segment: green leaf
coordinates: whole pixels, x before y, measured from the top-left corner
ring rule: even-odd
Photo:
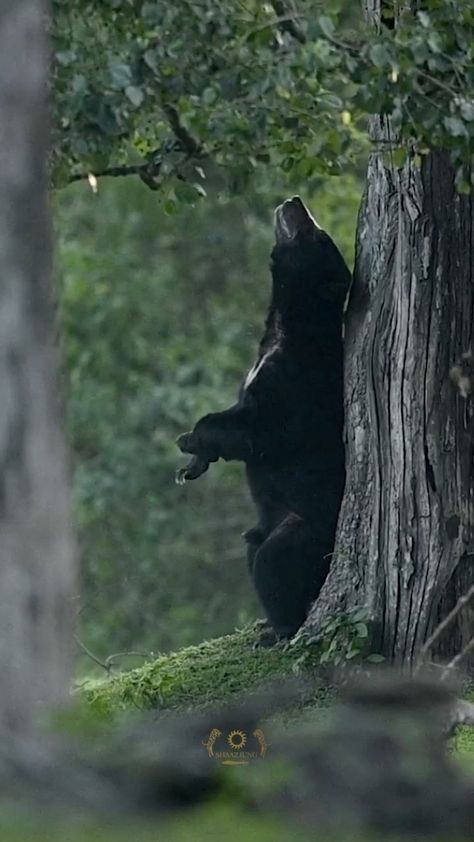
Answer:
[[[451,67],[451,63],[446,59],[442,56],[438,54],[434,55],[433,53],[428,59],[427,63],[430,70],[434,71],[438,71],[443,73],[447,71]]]
[[[132,77],[131,68],[126,64],[119,62],[111,62],[109,65],[109,71],[112,83],[115,87],[124,89],[131,83]]]
[[[319,16],[318,20],[320,28],[323,33],[327,38],[331,39],[334,34],[335,30],[335,26],[333,20],[327,16],[323,15]]]
[[[290,90],[278,84],[275,88],[275,91],[279,97],[286,100],[290,100],[291,98],[291,94]]]
[[[427,42],[431,49],[433,53],[438,53],[442,52],[442,45],[440,35],[436,32],[430,32],[427,38]]]
[[[368,636],[368,629],[366,624],[361,622],[357,623],[356,622],[355,629],[358,636],[358,637],[363,638],[367,638]]]
[[[217,92],[213,87],[208,87],[203,91],[202,98],[202,102],[208,106],[212,105],[216,102],[217,96]]]
[[[425,12],[420,10],[417,14],[419,20],[422,26],[426,28],[430,27],[431,23],[429,15]]]
[[[378,67],[382,67],[387,65],[391,62],[390,55],[387,49],[384,44],[380,43],[375,43],[370,49],[369,54],[372,61],[374,65]]]
[[[456,137],[468,136],[468,132],[466,127],[462,119],[455,116],[443,118],[443,124],[451,136]]]
[[[143,57],[144,61],[148,67],[156,73],[158,73],[159,66],[158,63],[158,59],[155,51],[150,49],[144,53]]]
[[[187,204],[191,204],[195,202],[197,198],[197,192],[194,185],[188,183],[188,182],[179,181],[175,186],[174,190],[177,199],[182,202]]]
[[[351,613],[351,618],[353,622],[357,622],[364,621],[367,619],[367,608],[363,607],[357,609]]]
[[[459,102],[459,106],[462,116],[464,120],[469,122],[474,120],[474,100],[462,99]]]
[[[144,98],[144,93],[142,88],[130,85],[125,89],[125,93],[127,97],[134,106],[138,108],[143,102]]]
[[[73,77],[72,84],[72,89],[74,93],[81,93],[87,90],[87,81],[84,75],[78,74]]]
[[[66,67],[72,64],[76,59],[76,54],[70,50],[62,51],[56,52],[55,57],[57,62],[61,65]]]

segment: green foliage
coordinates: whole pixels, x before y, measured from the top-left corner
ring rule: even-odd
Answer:
[[[252,626],[230,635],[213,639],[168,655],[164,655],[135,669],[104,682],[91,682],[82,689],[93,711],[100,715],[112,716],[126,709],[159,709],[200,708],[225,702],[235,695],[257,689],[262,683],[290,678],[295,672],[295,666],[302,653],[303,643],[290,646],[282,643],[268,649],[255,646],[259,637]],[[316,664],[316,650],[312,658],[306,657],[305,668],[309,669]]]
[[[303,632],[301,636],[307,647],[306,652],[313,658],[313,648],[317,646],[317,663],[321,665],[331,664],[338,666],[356,659],[372,664],[382,663],[385,659],[382,655],[370,651],[369,620],[368,613],[365,608],[358,608],[346,613],[342,612],[335,616],[328,617],[323,626],[320,633],[315,637]],[[304,666],[306,653],[302,654],[301,662]]]
[[[198,482],[179,488],[174,482],[175,471],[182,458],[173,442],[178,434],[191,427],[201,414],[230,406],[257,347],[270,291],[269,261],[273,206],[295,186],[274,180],[272,184],[262,181],[245,197],[231,199],[215,189],[196,208],[180,204],[171,218],[153,193],[136,180],[103,180],[96,195],[85,183],[59,193],[55,206],[63,347],[68,393],[69,433],[75,457],[74,484],[83,573],[83,593],[80,605],[81,639],[103,660],[112,653],[135,650],[148,652],[180,647],[230,631],[260,614],[248,577],[241,532],[256,522],[246,489],[241,465],[217,463]],[[304,193],[319,221],[329,230],[352,263],[355,223],[361,188],[355,177],[308,181]],[[83,669],[94,669],[91,661],[83,659]],[[118,658],[119,667],[134,663]]]
[[[466,726],[457,729],[452,739],[451,745],[453,750],[458,756],[463,765],[471,771],[474,771],[474,729],[470,726]],[[474,686],[472,682],[462,696],[471,702],[474,702]]]
[[[174,3],[104,0],[100,4],[83,0],[54,0],[53,40],[55,49],[53,170],[56,183],[65,183],[74,171],[100,171],[110,165],[146,160],[158,167],[160,185],[164,185],[171,208],[174,201],[194,201],[203,188],[201,174],[188,162],[200,161],[199,170],[205,173],[211,161],[224,168],[231,184],[243,185],[256,168],[278,169],[301,179],[323,172],[334,173],[346,168],[365,144],[366,115],[376,113],[391,114],[394,143],[410,143],[422,154],[434,146],[445,146],[451,151],[460,187],[464,185],[474,137],[474,53],[474,13],[471,0],[426,0],[417,15],[406,11],[398,17],[395,27],[370,28],[349,2],[328,2],[316,12],[311,0],[298,0],[292,24],[276,13],[272,3],[201,0],[178,0]],[[385,3],[384,21],[390,24],[391,3]],[[186,178],[186,186],[180,185],[177,177]]]

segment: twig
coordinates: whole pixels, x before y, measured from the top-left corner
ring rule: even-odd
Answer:
[[[267,29],[276,27],[280,30],[287,31],[294,37],[301,43],[306,43],[306,38],[302,31],[298,37],[292,31],[296,24],[296,18],[303,17],[300,15],[295,15],[287,14],[276,18],[270,19],[268,21],[253,28],[246,33],[242,40],[244,42],[248,41],[254,34]],[[288,24],[290,24],[290,29],[286,28]],[[273,6],[276,5],[272,3]]]
[[[449,672],[455,669],[465,658],[470,652],[474,651],[474,635],[470,640],[458,654],[452,658],[452,659],[444,668],[441,676],[442,680],[448,676]]]
[[[94,662],[103,668],[109,675],[111,667],[109,666],[88,649],[88,647],[74,634],[74,639],[76,643],[83,652]]]
[[[148,164],[113,166],[92,173],[97,178],[108,176],[113,177],[122,177],[132,175],[138,175],[151,189],[158,190],[158,185],[154,182],[151,188],[151,182],[159,176],[162,162],[160,161],[152,165]],[[72,183],[84,180],[88,180],[90,176],[91,172],[81,172],[71,175],[68,183]]]
[[[148,653],[137,651],[130,651],[126,652],[121,652],[111,655],[107,657],[105,663],[110,671],[114,667],[114,662],[119,659],[125,657],[140,657],[147,658],[153,653]]]
[[[188,157],[196,157],[200,155],[202,151],[201,145],[189,132],[182,124],[180,118],[179,114],[175,106],[169,103],[163,103],[162,107],[171,128],[175,136],[179,142],[182,148],[187,154]]]
[[[415,69],[418,75],[426,79],[436,86],[444,90],[452,96],[456,96],[458,92],[453,88],[435,77],[418,68]]]
[[[150,163],[135,165],[128,165],[109,167],[99,171],[75,173],[69,179],[68,183],[72,183],[84,180],[90,180],[91,174],[97,179],[107,176],[114,177],[123,177],[131,175],[136,175],[152,190],[157,191],[162,187],[164,179],[158,180],[163,162],[161,160]],[[181,181],[186,181],[181,171],[181,167],[192,157],[186,154],[176,165],[166,173],[166,178],[173,176]],[[200,158],[197,153],[195,158]]]
[[[434,644],[443,634],[460,613],[474,598],[474,585],[472,585],[466,594],[462,595],[454,607],[440,624],[436,628],[424,644],[420,652],[419,661],[415,672],[418,671],[425,660],[427,655]]]
[[[289,34],[301,44],[306,44],[306,35],[296,22],[295,17],[299,17],[299,15],[290,15],[285,0],[271,0],[271,4],[279,20],[272,22],[277,25],[280,30]]]
[[[120,652],[110,655],[103,661],[97,656],[74,634],[74,639],[76,643],[83,652],[86,655],[95,663],[101,667],[110,675],[114,667],[114,662],[119,659],[125,657],[141,657],[146,658],[153,653],[148,653],[137,651]]]
[[[184,152],[184,159],[178,163],[168,175],[172,174],[181,180],[185,180],[180,171],[181,165],[192,158],[198,158],[202,156],[203,150],[201,145],[182,124],[178,111],[172,103],[162,103],[162,108],[176,140],[168,141],[150,155],[146,163],[140,164],[123,165],[108,167],[102,170],[76,173],[69,178],[69,184],[82,180],[88,180],[92,174],[96,179],[107,176],[112,177],[124,177],[136,174],[151,190],[158,190],[161,185],[157,180],[160,176],[163,163],[163,155],[179,151]]]

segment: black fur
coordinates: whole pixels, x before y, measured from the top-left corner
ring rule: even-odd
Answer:
[[[327,575],[345,479],[343,436],[343,349],[342,330],[343,306],[350,283],[350,272],[332,239],[316,225],[299,198],[295,197],[276,209],[276,242],[271,258],[273,285],[271,302],[257,361],[241,387],[237,403],[226,411],[204,416],[191,432],[177,439],[181,451],[195,455],[187,467],[178,473],[178,482],[196,478],[216,459],[240,460],[246,463],[249,486],[259,514],[259,524],[245,534],[251,575],[269,621],[279,637],[291,637],[302,624]]]

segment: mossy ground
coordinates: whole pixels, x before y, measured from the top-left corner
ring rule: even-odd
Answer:
[[[141,667],[102,682],[89,682],[82,689],[92,709],[99,715],[112,716],[118,712],[131,709],[146,710],[198,709],[226,702],[237,694],[251,691],[266,683],[292,677],[301,666],[301,660],[305,658],[305,669],[311,666],[307,650],[300,644],[293,645],[281,644],[266,648],[256,646],[258,634],[252,626],[241,631],[169,654],[161,656]]]
[[[318,656],[311,661],[303,644],[289,645],[281,644],[268,648],[257,647],[258,633],[251,625],[232,634],[164,655],[138,668],[104,681],[91,681],[83,689],[89,707],[100,718],[114,719],[121,712],[133,710],[194,710],[227,702],[237,695],[255,690],[266,683],[281,682],[314,668]],[[474,728],[461,728],[453,741],[453,748],[462,761],[474,769]],[[309,714],[312,718],[327,707],[334,695],[328,687],[321,687],[308,701],[309,710],[298,711],[298,715]],[[474,701],[474,690],[469,697]]]
[[[456,754],[464,765],[468,768],[470,772],[474,772],[474,727],[464,727],[459,729],[452,742],[453,749]],[[470,701],[474,703],[474,688],[472,688],[466,694],[466,698]]]

